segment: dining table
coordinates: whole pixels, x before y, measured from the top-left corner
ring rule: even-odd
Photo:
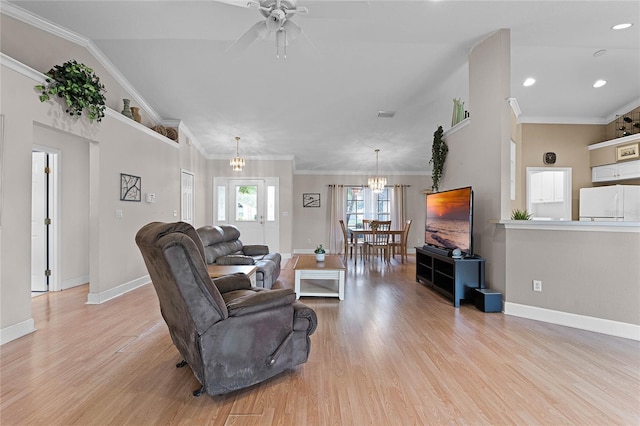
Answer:
[[[392,229],[388,230],[382,231],[377,231],[378,234],[382,233],[386,233],[390,234],[392,239],[395,244],[396,242],[396,236],[399,236],[399,244],[400,248],[401,262],[404,263],[406,258],[407,248],[404,243],[405,242],[404,233],[404,229]],[[351,243],[354,243],[357,238],[361,235],[372,235],[374,231],[370,229],[358,228],[348,228],[350,235]],[[390,255],[395,258],[395,251]]]

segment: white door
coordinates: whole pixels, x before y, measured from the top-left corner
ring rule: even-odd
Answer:
[[[32,274],[31,285],[32,291],[48,291],[48,280],[45,272],[47,269],[47,225],[44,223],[47,218],[47,175],[45,171],[47,154],[43,152],[32,152],[32,217],[31,266]]]
[[[181,220],[194,226],[194,177],[193,173],[183,170],[181,172]]]
[[[214,197],[216,216],[214,221],[215,225],[228,224],[237,226],[241,233],[241,239],[244,244],[264,244],[269,246],[271,252],[279,251],[278,194],[278,178],[264,179],[238,179],[216,178],[214,182]]]

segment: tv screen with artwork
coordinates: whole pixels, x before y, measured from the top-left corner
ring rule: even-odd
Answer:
[[[473,230],[473,192],[471,187],[467,187],[427,194],[426,201],[425,245],[433,246],[451,251],[457,248],[467,256],[471,256],[473,252],[472,234]]]

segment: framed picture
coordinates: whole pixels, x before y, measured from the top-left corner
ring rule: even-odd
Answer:
[[[120,173],[120,201],[134,201],[141,202],[141,177]]]
[[[320,207],[320,194],[318,193],[303,193],[303,207]]]
[[[638,142],[633,144],[625,145],[616,147],[616,161],[635,159],[640,158],[639,150],[639,146]]]

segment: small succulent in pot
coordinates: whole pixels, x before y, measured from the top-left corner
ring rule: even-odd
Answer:
[[[316,257],[316,261],[321,262],[323,262],[325,258],[325,254],[326,252],[322,245],[322,244],[316,248],[314,252]]]
[[[511,219],[514,220],[531,220],[532,216],[526,209],[523,210],[515,209],[512,212]]]

